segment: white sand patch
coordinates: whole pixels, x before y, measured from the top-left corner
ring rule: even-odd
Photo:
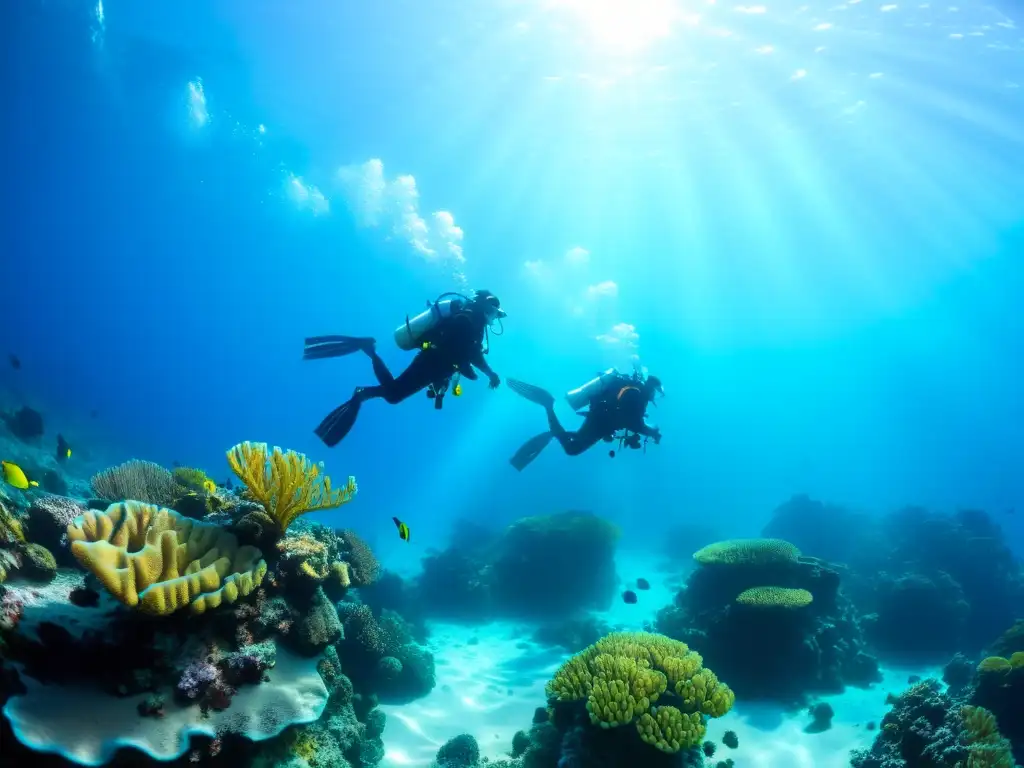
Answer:
[[[381,768],[430,765],[438,749],[449,739],[462,733],[472,734],[479,743],[482,755],[494,760],[508,754],[515,731],[529,729],[536,708],[545,704],[544,685],[566,654],[541,648],[529,639],[530,631],[514,624],[496,623],[482,627],[463,627],[452,625],[433,625],[429,644],[437,666],[437,686],[427,697],[406,705],[382,707],[388,717],[384,738],[386,754]]]
[[[883,681],[868,689],[848,688],[843,694],[820,697],[820,701],[828,702],[835,711],[832,729],[812,735],[803,731],[812,719],[805,711],[787,712],[771,705],[748,704],[738,701],[735,709],[722,718],[709,721],[707,738],[719,744],[718,758],[732,757],[740,765],[751,768],[849,768],[851,750],[870,747],[877,734],[877,728],[888,708],[884,701],[889,692],[898,694],[908,686],[908,678],[912,675],[941,677],[941,669],[882,669]],[[726,730],[733,730],[739,738],[739,747],[734,751],[720,745],[722,736]],[[868,723],[874,723],[876,729],[868,730]]]

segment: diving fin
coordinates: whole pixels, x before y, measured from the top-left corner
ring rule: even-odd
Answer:
[[[360,351],[367,351],[373,348],[375,341],[372,337],[354,337],[337,335],[306,337],[303,356],[303,360],[325,359],[344,356]]]
[[[337,408],[328,415],[315,430],[318,437],[324,442],[327,447],[334,447],[350,432],[357,419],[362,401],[358,396],[354,395],[351,399]]]
[[[553,437],[553,433],[549,432],[545,432],[535,436],[522,445],[510,460],[510,464],[518,471],[522,471],[527,466],[540,454],[549,443]]]
[[[506,381],[508,388],[530,401],[538,404],[547,409],[553,408],[555,402],[555,398],[552,394],[541,388],[509,377]]]

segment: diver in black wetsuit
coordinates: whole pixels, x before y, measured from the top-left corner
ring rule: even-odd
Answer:
[[[485,341],[491,323],[506,316],[497,297],[489,291],[477,290],[472,298],[446,293],[415,318],[406,320],[395,332],[400,348],[418,351],[409,366],[396,377],[377,353],[375,339],[367,337],[325,336],[306,338],[304,360],[323,359],[342,356],[361,350],[370,358],[378,385],[356,388],[351,398],[328,415],[314,431],[329,448],[337,445],[354,426],[361,404],[367,400],[379,398],[390,404],[396,404],[425,389],[434,400],[436,409],[441,407],[441,400],[451,384],[455,383],[454,394],[461,394],[458,378],[478,379],[474,366],[488,377],[491,390],[499,386],[500,378],[487,363]],[[455,297],[442,301],[448,295]]]
[[[577,431],[569,431],[562,426],[554,410],[555,397],[542,388],[509,378],[508,387],[525,398],[545,407],[550,431],[537,435],[525,443],[509,461],[519,472],[535,459],[554,437],[568,456],[580,455],[600,441],[611,442],[619,435],[621,445],[632,448],[641,448],[643,438],[651,438],[657,445],[661,438],[660,430],[647,424],[645,420],[647,405],[652,402],[657,394],[664,394],[663,386],[657,376],[629,375],[610,370],[569,395],[575,411],[589,405],[584,422]]]

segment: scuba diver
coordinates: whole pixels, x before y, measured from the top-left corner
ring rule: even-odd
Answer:
[[[584,422],[577,431],[566,430],[560,423],[554,410],[555,397],[544,389],[513,379],[507,379],[508,387],[525,398],[544,407],[547,415],[549,430],[529,439],[509,461],[520,472],[535,459],[554,437],[568,456],[580,455],[600,441],[611,442],[618,439],[620,448],[625,447],[636,449],[644,447],[648,438],[659,444],[661,437],[661,431],[645,422],[647,403],[653,403],[657,395],[664,395],[664,387],[657,376],[645,376],[639,369],[631,375],[610,368],[582,386],[565,395],[571,407],[585,417]],[[615,451],[610,449],[609,456],[615,457]],[[581,411],[588,406],[589,411]]]
[[[394,332],[396,344],[405,351],[418,350],[408,367],[396,377],[389,370],[377,352],[375,338],[331,335],[312,337],[305,339],[304,360],[335,358],[360,351],[370,358],[378,385],[357,387],[349,400],[330,413],[314,431],[329,448],[337,445],[354,426],[362,403],[379,397],[390,404],[396,404],[425,389],[437,408],[441,409],[444,396],[451,387],[455,397],[462,394],[460,378],[477,380],[476,367],[488,377],[491,390],[499,386],[500,378],[490,367],[483,356],[489,352],[489,327],[506,316],[497,297],[488,290],[477,290],[472,298],[456,293],[444,293],[428,305],[425,311],[401,324]]]

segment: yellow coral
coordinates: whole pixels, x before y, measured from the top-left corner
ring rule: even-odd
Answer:
[[[769,586],[749,588],[736,597],[736,602],[743,605],[759,607],[792,609],[805,607],[811,604],[813,597],[811,593],[804,589],[797,589]]]
[[[1024,667],[1024,651],[1019,651],[1012,654],[1009,659],[1009,664],[1012,669],[1016,669]]]
[[[584,701],[593,724],[607,729],[634,722],[642,739],[664,751],[675,752],[699,743],[704,733],[703,716],[719,717],[730,709],[735,696],[711,671],[702,668],[702,658],[684,644],[656,633],[612,633],[565,662],[545,687],[551,701]],[[667,693],[678,706],[654,706]]]
[[[350,587],[351,583],[349,568],[348,564],[343,561],[335,561],[331,566],[331,574],[336,581],[341,587],[346,589]]]
[[[314,760],[317,750],[317,746],[315,740],[307,733],[300,731],[296,736],[291,745],[290,750],[293,755],[309,763]]]
[[[218,526],[186,518],[171,510],[135,501],[114,503],[105,511],[88,511],[69,525],[67,532],[72,553],[83,567],[93,572],[110,593],[125,605],[156,615],[167,615],[187,605],[197,614],[248,594],[261,583],[267,568],[260,551],[252,546],[240,546],[235,537]]]
[[[276,446],[270,452],[266,443],[242,442],[228,451],[227,457],[232,470],[247,487],[249,495],[262,506],[275,521],[282,534],[299,515],[313,511],[337,508],[351,501],[357,491],[356,479],[350,476],[345,487],[332,491],[330,476],[321,475],[321,465],[313,463],[304,455],[291,450],[285,451]]]
[[[664,752],[673,754],[701,742],[706,731],[702,717],[697,713],[684,714],[674,706],[656,707],[652,712],[643,714],[637,723],[637,729],[643,741]]]
[[[700,565],[758,565],[789,562],[795,561],[800,555],[800,550],[794,545],[782,539],[735,539],[713,543],[697,551],[693,556]]]
[[[25,537],[21,523],[15,515],[9,511],[7,507],[0,500],[0,543],[25,542]]]
[[[299,571],[311,579],[318,581],[321,581],[327,577],[327,570],[319,571],[307,560],[300,562]]]

